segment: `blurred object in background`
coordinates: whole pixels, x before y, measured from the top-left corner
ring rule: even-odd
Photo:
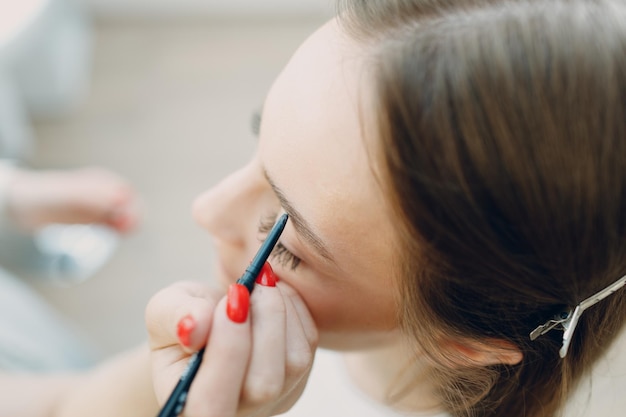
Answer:
[[[271,83],[300,43],[333,14],[333,0],[74,0],[88,15],[84,23],[93,25],[93,57],[89,93],[77,110],[60,119],[38,118],[32,121],[37,144],[28,165],[42,169],[98,165],[111,168],[127,177],[140,193],[146,209],[138,232],[120,240],[111,259],[90,278],[79,285],[52,285],[57,279],[23,279],[56,309],[69,318],[97,345],[101,354],[115,354],[145,340],[144,308],[148,300],[155,292],[179,279],[212,280],[214,257],[210,238],[190,218],[190,205],[199,192],[248,161],[256,145],[249,123],[250,112],[259,108]],[[0,0],[0,5],[26,3],[33,0]],[[26,241],[31,249],[37,243]]]
[[[30,123],[32,117],[45,118],[62,116],[73,110],[85,95],[90,76],[92,39],[90,22],[79,6],[71,0],[0,0],[0,157],[20,160],[27,159],[33,151],[33,135]]]
[[[35,280],[56,285],[66,286],[78,284],[90,278],[104,266],[115,252],[118,246],[120,237],[116,232],[105,226],[94,224],[53,224],[43,228],[32,235],[15,231],[4,230],[0,234],[0,265],[17,275],[26,278],[30,281]]]
[[[80,6],[72,0],[0,0],[0,157],[23,163],[33,155],[34,137],[31,121],[35,119],[48,119],[67,115],[76,109],[86,95],[90,79],[92,41],[91,22]],[[88,278],[108,260],[117,244],[112,233],[95,226],[81,225],[54,225],[32,236],[11,235],[2,242],[3,264],[8,267],[15,266],[57,282],[76,282]]]

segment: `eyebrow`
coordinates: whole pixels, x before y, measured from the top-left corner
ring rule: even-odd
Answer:
[[[263,169],[264,175],[285,211],[289,216],[296,230],[322,257],[334,263],[335,261],[327,247],[323,241],[318,235],[314,233],[308,222],[304,218],[293,206],[287,199],[282,191],[275,183],[270,176],[267,170]]]

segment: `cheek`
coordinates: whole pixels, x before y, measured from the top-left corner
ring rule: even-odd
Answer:
[[[342,294],[331,291],[309,291],[309,294],[302,294],[303,299],[309,308],[316,323],[321,331],[326,331],[340,328],[344,329],[353,325],[355,323],[345,323],[347,316]]]
[[[330,278],[309,277],[300,275],[296,276],[286,276],[284,281],[290,285],[300,294],[310,311],[320,331],[375,332],[391,330],[397,327],[397,317],[395,304],[392,296],[381,291],[375,293],[363,288],[347,285],[342,285]],[[321,284],[321,282],[330,282],[333,284]]]

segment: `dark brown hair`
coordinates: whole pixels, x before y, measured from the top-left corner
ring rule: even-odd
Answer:
[[[402,225],[398,232],[404,248],[400,298],[403,329],[430,360],[440,399],[453,416],[543,417],[557,414],[577,383],[612,343],[626,319],[626,293],[619,292],[583,313],[566,358],[558,357],[563,332],[553,331],[531,342],[528,333],[557,313],[568,309],[626,274],[626,18],[626,9],[620,1],[389,0],[343,2],[339,17],[351,35],[368,46],[374,81],[379,145],[384,164],[383,183],[387,185]],[[474,366],[469,362],[455,366],[440,351],[442,335],[452,340],[504,341],[523,352],[523,361],[516,365]]]

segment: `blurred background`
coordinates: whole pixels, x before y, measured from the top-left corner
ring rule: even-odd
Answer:
[[[143,199],[143,219],[138,231],[122,239],[110,261],[86,281],[72,286],[57,286],[43,279],[30,278],[31,283],[46,299],[74,322],[77,329],[96,344],[104,357],[146,340],[142,312],[151,295],[171,282],[183,279],[210,279],[212,259],[211,240],[191,219],[190,206],[195,196],[247,161],[256,146],[250,129],[252,113],[258,110],[272,81],[300,43],[333,13],[333,0],[19,0],[0,0],[0,155],[35,168],[68,168],[93,165],[108,167],[130,180]]]
[[[101,356],[109,356],[145,340],[144,308],[151,295],[177,279],[210,280],[213,260],[210,238],[191,219],[190,207],[194,197],[246,162],[256,147],[251,128],[252,114],[259,109],[273,80],[301,42],[334,13],[332,0],[0,0],[0,156],[34,168],[70,168],[94,165],[108,167],[130,180],[143,200],[143,218],[139,230],[120,240],[110,260],[82,283],[73,285],[59,285],[40,276],[23,276],[26,281],[72,322],[77,330],[97,347]],[[593,405],[609,411],[622,392],[608,369],[623,375],[615,361],[605,360],[597,370],[599,377],[594,378],[593,391],[600,393]],[[300,402],[302,415],[325,415],[316,411],[325,395],[336,393],[343,380],[332,380],[320,385],[321,396],[309,395],[310,400]],[[583,387],[579,401],[572,403],[573,415],[608,415],[612,412],[586,412],[590,404],[586,389],[592,386],[589,380]],[[369,415],[353,408],[340,415]],[[612,350],[619,352],[623,343]]]

